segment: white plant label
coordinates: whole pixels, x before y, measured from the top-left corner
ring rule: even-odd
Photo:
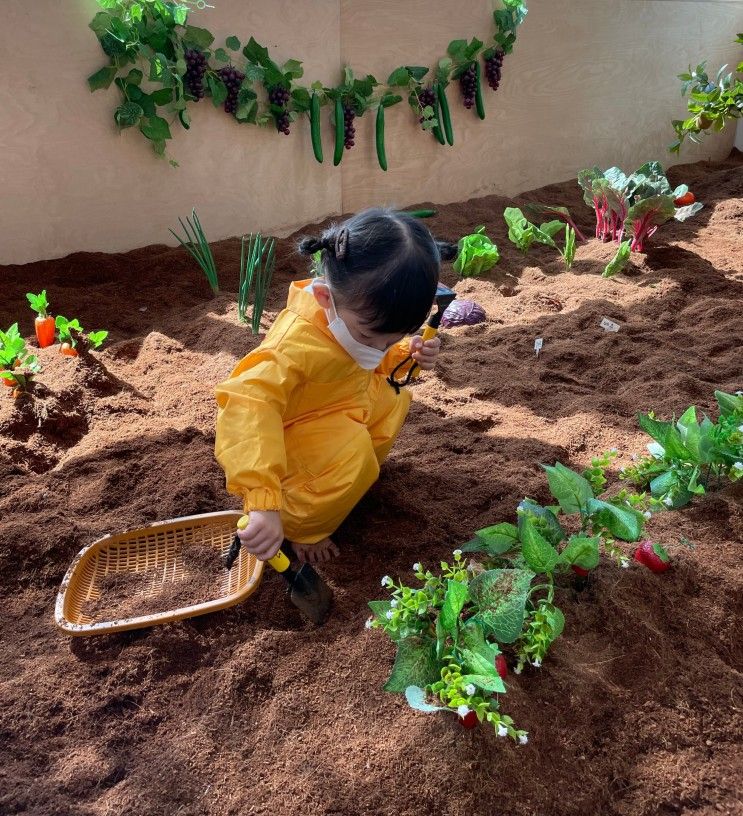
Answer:
[[[606,317],[603,317],[600,322],[600,326],[606,331],[617,332],[620,330],[620,325]]]
[[[534,347],[535,355],[538,357],[541,350],[543,346],[543,338],[536,338],[534,342]]]

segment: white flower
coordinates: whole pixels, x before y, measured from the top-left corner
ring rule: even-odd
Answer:
[[[373,618],[371,617],[367,619],[365,623],[365,627],[366,629],[370,629],[372,628],[372,624]]]
[[[625,569],[629,567],[630,563],[629,559],[623,558],[622,558],[620,562],[620,566]]]
[[[393,612],[391,609],[387,611],[385,617],[389,620],[391,620],[393,616]]]
[[[739,461],[737,461],[733,464],[732,468],[735,470],[739,470],[743,471],[743,462]]]
[[[644,518],[647,520],[651,519],[652,515],[650,511],[644,511],[643,514]]]
[[[522,669],[521,665],[516,665],[513,670],[513,674],[519,675],[522,673]]]
[[[463,718],[468,714],[470,710],[468,706],[463,704],[458,707],[457,710],[458,715]]]
[[[414,572],[421,572],[422,570],[422,564],[419,562],[417,562],[413,565],[412,569],[413,567]]]
[[[502,724],[498,724],[497,733],[498,737],[503,737],[507,736],[508,732],[508,731],[507,727]]]
[[[618,449],[615,447],[614,447],[610,449],[609,453],[616,454],[618,454]]]
[[[670,496],[666,496],[662,501],[669,508],[673,506],[673,500]]]
[[[392,584],[392,580],[389,575],[385,575],[381,580],[381,587],[385,587]]]
[[[474,696],[476,692],[476,688],[474,684],[468,684],[465,688],[465,692],[469,697]]]
[[[739,426],[738,427],[738,431],[741,433],[743,433],[743,424]]]
[[[520,745],[526,745],[528,742],[528,736],[527,734],[523,734],[519,736],[518,740]]]
[[[453,552],[453,554],[455,558],[459,558],[462,554],[462,550],[460,549],[455,549]]]
[[[532,661],[532,663],[533,667],[537,668],[541,667],[541,659],[539,657]]]
[[[397,607],[398,605],[398,600],[396,599],[392,599],[390,602],[390,606],[393,608]]]

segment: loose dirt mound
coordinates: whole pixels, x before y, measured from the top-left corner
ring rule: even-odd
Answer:
[[[503,252],[501,264],[481,279],[458,282],[449,269],[444,280],[486,307],[488,323],[445,333],[439,373],[417,384],[415,406],[380,480],[337,535],[343,556],[322,570],[337,594],[333,619],[314,630],[284,598],[280,578],[268,573],[257,593],[237,609],[165,627],[90,640],[62,638],[52,627],[54,594],[77,550],[101,535],[171,517],[235,507],[213,457],[214,386],[256,342],[238,320],[234,302],[240,244],[232,239],[214,247],[225,293],[215,299],[183,250],[158,245],[121,255],[77,254],[62,260],[4,269],[0,326],[20,319],[25,334],[33,332],[24,292],[46,287],[54,310],[111,331],[110,341],[91,365],[42,349],[43,387],[27,407],[0,393],[1,528],[0,813],[169,816],[269,814],[532,816],[742,813],[742,591],[743,489],[729,489],[652,520],[651,535],[671,546],[676,565],[664,576],[602,563],[585,592],[562,592],[567,628],[541,670],[510,677],[503,708],[531,735],[527,748],[517,748],[482,728],[465,733],[452,717],[419,715],[382,690],[394,650],[379,632],[365,632],[366,600],[381,596],[382,574],[409,576],[414,560],[434,564],[481,526],[508,518],[523,495],[547,499],[540,462],[560,461],[580,468],[598,451],[619,447],[618,468],[645,444],[633,416],[640,409],[676,415],[690,403],[713,410],[712,391],[743,389],[743,164],[738,154],[727,163],[674,168],[671,181],[689,183],[706,208],[690,222],[663,226],[627,274],[605,281],[599,274],[614,249],[593,241],[580,247],[572,274],[544,247],[523,256],[506,240],[502,211],[510,202],[495,196],[440,208],[430,228],[452,239],[483,223]],[[266,326],[281,306],[291,278],[306,274],[306,261],[294,252],[296,236],[280,242]],[[593,217],[572,180],[519,198],[568,205],[589,235]],[[619,333],[605,333],[598,325],[603,315],[622,324]],[[532,351],[535,337],[545,340],[538,360]],[[682,536],[696,544],[693,550],[676,544]]]

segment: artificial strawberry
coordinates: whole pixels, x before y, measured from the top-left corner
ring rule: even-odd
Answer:
[[[476,712],[473,710],[469,710],[464,716],[460,715],[458,717],[460,724],[466,729],[472,729],[477,725],[479,721]]]
[[[587,577],[590,571],[576,564],[572,564],[571,567],[575,574],[583,578]]]
[[[495,667],[501,679],[505,680],[508,673],[506,658],[502,654],[498,654],[495,658]]]
[[[634,560],[644,565],[655,573],[662,573],[669,569],[670,565],[670,558],[668,552],[659,544],[647,540],[642,542],[636,549],[634,553]]]

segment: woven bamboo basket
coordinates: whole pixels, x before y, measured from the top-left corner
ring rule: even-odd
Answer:
[[[214,547],[223,557],[230,548],[241,512],[223,511],[173,519],[101,538],[87,546],[75,557],[62,582],[56,601],[55,622],[62,631],[73,636],[87,636],[129,630],[175,621],[224,609],[245,600],[259,585],[264,564],[242,548],[231,569],[225,569],[219,580],[219,593],[213,599],[177,609],[164,609],[152,614],[103,620],[91,616],[89,602],[98,600],[105,590],[100,583],[104,577],[122,573],[141,574],[146,577],[137,587],[136,594],[152,599],[172,584],[188,581],[191,576],[183,555],[184,546],[191,544]]]

